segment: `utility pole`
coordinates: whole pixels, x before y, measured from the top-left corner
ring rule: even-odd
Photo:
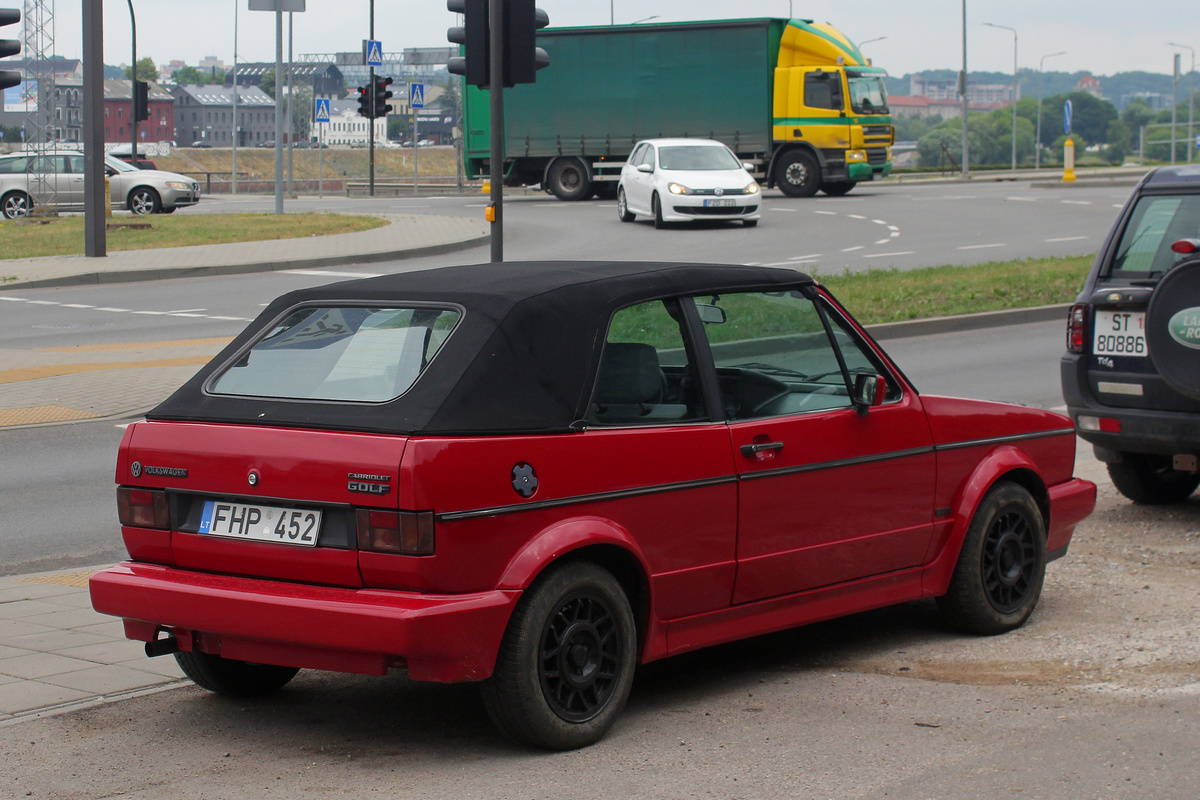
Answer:
[[[961,95],[962,109],[962,150],[961,177],[965,179],[969,178],[969,150],[968,127],[968,110],[967,87],[968,83],[967,70],[967,17],[966,0],[962,0],[962,44],[963,62],[960,74],[958,87]]]
[[[83,44],[83,128],[85,171],[85,257],[106,257],[106,219],[104,211],[105,174],[103,140],[103,15],[100,2],[84,2],[82,10]]]
[[[1035,136],[1035,169],[1040,168],[1041,134],[1041,130],[1042,108],[1044,96],[1044,88],[1042,84],[1044,75],[1044,61],[1049,58],[1065,54],[1066,51],[1049,54],[1041,57],[1039,64],[1039,84],[1036,131]]]

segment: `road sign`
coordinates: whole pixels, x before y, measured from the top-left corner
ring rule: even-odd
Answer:
[[[330,102],[328,98],[315,98],[315,104],[314,121],[318,123],[326,123],[330,122]]]
[[[420,83],[410,83],[410,107],[414,109],[424,108],[424,85]]]
[[[1071,130],[1073,107],[1072,101],[1068,99],[1064,104],[1063,110],[1064,120],[1064,134],[1069,135]]]
[[[364,62],[367,67],[383,67],[382,49],[381,41],[375,40],[363,40],[363,46]]]

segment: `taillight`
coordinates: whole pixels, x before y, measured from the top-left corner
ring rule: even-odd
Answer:
[[[357,540],[359,549],[364,550],[418,556],[433,555],[435,542],[433,512],[399,512],[368,509],[356,509]]]
[[[1069,352],[1076,353],[1084,353],[1086,338],[1086,305],[1076,304],[1071,307],[1069,314],[1066,345]]]
[[[1121,423],[1119,419],[1115,418],[1090,416],[1091,415],[1079,415],[1076,420],[1078,429],[1084,431],[1114,433],[1121,433]]]
[[[117,487],[117,500],[120,525],[135,527],[168,530],[170,526],[169,512],[166,491],[128,487]]]

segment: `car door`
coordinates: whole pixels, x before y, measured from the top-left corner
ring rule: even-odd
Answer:
[[[28,180],[29,193],[33,196],[36,203],[55,207],[82,203],[83,190],[81,185],[77,195],[73,194],[67,170],[67,155],[51,154],[29,159]]]
[[[65,162],[65,171],[61,174],[58,186],[59,190],[59,203],[63,205],[82,206],[85,200],[85,157],[81,154],[62,157]]]
[[[638,167],[648,164],[652,169],[656,162],[655,147],[649,143],[645,143],[636,160],[632,164],[632,168],[627,184],[627,204],[633,207],[641,214],[651,214],[651,196],[653,187],[654,173],[641,171]]]
[[[931,433],[917,395],[896,376],[831,303],[798,291],[743,293],[697,300],[707,310],[701,318],[721,321],[706,325],[739,483],[738,568],[733,602],[742,603],[827,586],[917,566],[923,559],[932,532],[935,465]],[[888,389],[884,402],[864,410],[852,406],[849,387],[858,373],[883,375]]]

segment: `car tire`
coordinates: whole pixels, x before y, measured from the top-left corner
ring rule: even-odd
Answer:
[[[758,220],[748,219],[743,221],[743,226],[749,228],[756,227],[758,223]]]
[[[157,191],[147,187],[138,187],[129,194],[127,201],[127,209],[136,215],[141,216],[157,213],[161,208],[161,201]]]
[[[1121,461],[1107,464],[1110,478],[1118,491],[1129,500],[1142,505],[1164,505],[1181,503],[1188,499],[1200,484],[1200,475],[1174,470],[1170,456],[1135,453],[1121,453]]]
[[[585,165],[577,158],[559,158],[554,161],[549,170],[546,181],[550,192],[561,201],[580,201],[588,199],[592,193],[592,184]]]
[[[160,209],[160,213],[165,214],[171,214],[176,211],[178,207],[173,207],[167,208],[165,207]]]
[[[31,200],[29,195],[23,192],[18,191],[14,191],[5,195],[0,201],[0,211],[5,219],[20,219],[29,215],[31,208]]]
[[[628,210],[625,192],[623,188],[618,188],[617,195],[617,212],[619,220],[624,223],[631,222],[635,220],[635,214]]]
[[[825,183],[820,186],[820,190],[826,195],[836,197],[843,196],[849,192],[857,185],[857,181],[845,180],[847,181],[834,181]]]
[[[667,223],[663,219],[661,204],[659,196],[656,191],[652,196],[652,212],[654,219],[654,227],[661,230],[667,227]]]
[[[783,156],[777,164],[775,172],[777,185],[784,194],[791,197],[812,197],[820,187],[820,167],[814,156],[805,150],[793,150]]]
[[[298,668],[253,663],[227,659],[217,655],[196,651],[180,651],[175,653],[176,660],[185,675],[200,687],[218,694],[234,697],[258,697],[276,692],[289,682],[298,672]]]
[[[1027,489],[1010,482],[999,482],[987,493],[973,517],[963,543],[947,593],[937,599],[938,610],[950,625],[962,631],[984,635],[993,635],[1006,632],[1022,625],[1034,610],[1041,592],[1046,564],[1046,535],[1044,517]]]
[[[624,591],[611,573],[595,564],[579,561],[552,568],[537,579],[518,604],[504,634],[493,675],[482,684],[482,696],[489,715],[498,728],[516,742],[552,750],[570,750],[594,743],[607,733],[624,706],[631,687],[636,661],[637,634],[633,613]]]

